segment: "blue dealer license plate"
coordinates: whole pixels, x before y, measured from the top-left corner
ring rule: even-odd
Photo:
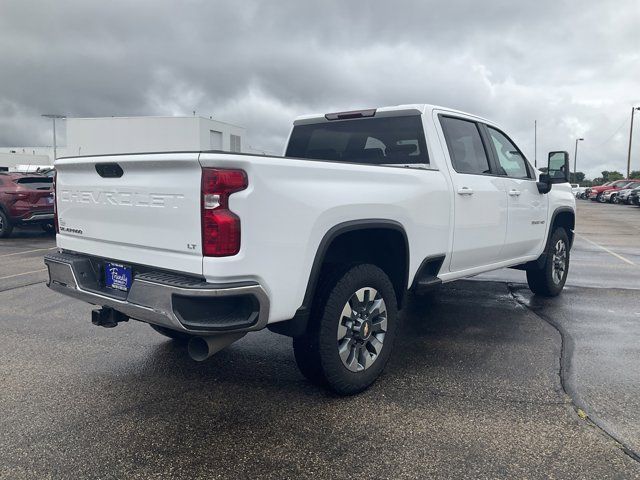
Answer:
[[[128,292],[131,286],[131,267],[126,266],[114,263],[105,263],[105,283],[106,287]]]

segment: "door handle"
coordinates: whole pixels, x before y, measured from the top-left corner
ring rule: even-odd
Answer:
[[[474,193],[472,189],[467,187],[462,187],[458,189],[457,192],[460,195],[473,195],[473,193]]]
[[[509,191],[509,195],[514,196],[518,196],[522,193],[519,190],[513,189]]]

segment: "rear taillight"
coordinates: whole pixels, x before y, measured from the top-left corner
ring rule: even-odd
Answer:
[[[231,170],[211,168],[203,168],[202,172],[201,191],[202,196],[201,205],[202,250],[204,256],[229,256],[237,254],[240,249],[241,226],[239,217],[229,210],[229,196],[235,192],[242,191],[248,187],[247,174],[241,170]]]
[[[54,224],[56,233],[58,234],[59,232],[58,214],[57,209],[57,196],[56,185],[57,171],[54,171],[53,181],[52,185],[53,195],[54,220]]]

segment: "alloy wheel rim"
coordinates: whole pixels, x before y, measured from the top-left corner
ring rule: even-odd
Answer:
[[[562,280],[565,274],[566,268],[566,262],[567,254],[566,245],[563,240],[558,240],[556,244],[554,249],[554,253],[552,259],[552,278],[555,284],[559,284]]]
[[[377,290],[371,287],[365,287],[358,290],[352,295],[344,306],[339,319],[337,335],[337,346],[339,355],[344,366],[352,372],[364,371],[372,366],[379,356],[382,350],[387,329],[387,313],[385,301]]]

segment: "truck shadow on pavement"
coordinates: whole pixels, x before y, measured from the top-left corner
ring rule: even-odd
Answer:
[[[392,357],[382,377],[370,390],[356,398],[372,398],[380,394],[389,398],[421,404],[429,403],[436,396],[455,396],[472,400],[494,400],[512,402],[540,402],[544,404],[564,404],[558,376],[558,361],[560,353],[560,336],[548,324],[517,303],[504,283],[467,281],[448,285],[428,296],[411,296],[402,315],[401,333],[397,339]],[[158,382],[180,382],[184,388],[209,395],[232,388],[254,397],[261,396],[282,395],[332,402],[339,398],[310,383],[299,373],[294,360],[290,339],[267,332],[253,333],[202,363],[193,362],[187,355],[185,345],[170,341],[162,342],[152,348],[153,370],[163,365]],[[154,372],[143,372],[142,376],[147,377]]]
[[[371,477],[371,461],[359,451],[384,451],[384,461],[376,464],[376,478],[462,477],[472,472],[489,477],[547,476],[550,467],[557,476],[621,476],[627,467],[611,447],[604,447],[602,437],[584,428],[560,393],[558,377],[560,337],[552,327],[518,303],[504,283],[466,281],[444,286],[429,297],[412,297],[403,313],[404,324],[385,374],[370,389],[355,397],[340,398],[310,384],[296,369],[290,339],[266,331],[252,334],[205,362],[197,363],[188,358],[185,346],[163,340],[146,325],[132,321],[110,332],[87,325],[88,307],[56,296],[25,314],[21,309],[6,327],[9,334],[23,340],[7,343],[2,352],[11,364],[10,395],[0,399],[0,407],[16,413],[7,418],[0,433],[0,464],[28,472],[53,472],[60,477],[148,477],[156,476],[193,477],[215,474],[220,477],[244,478],[341,477],[335,472],[349,472],[349,476]],[[67,315],[64,331],[51,322],[51,310],[60,318]],[[30,329],[38,328],[38,338],[45,338],[48,348],[39,348]],[[29,291],[50,298],[44,287],[31,286]],[[29,301],[11,291],[22,305]]]

